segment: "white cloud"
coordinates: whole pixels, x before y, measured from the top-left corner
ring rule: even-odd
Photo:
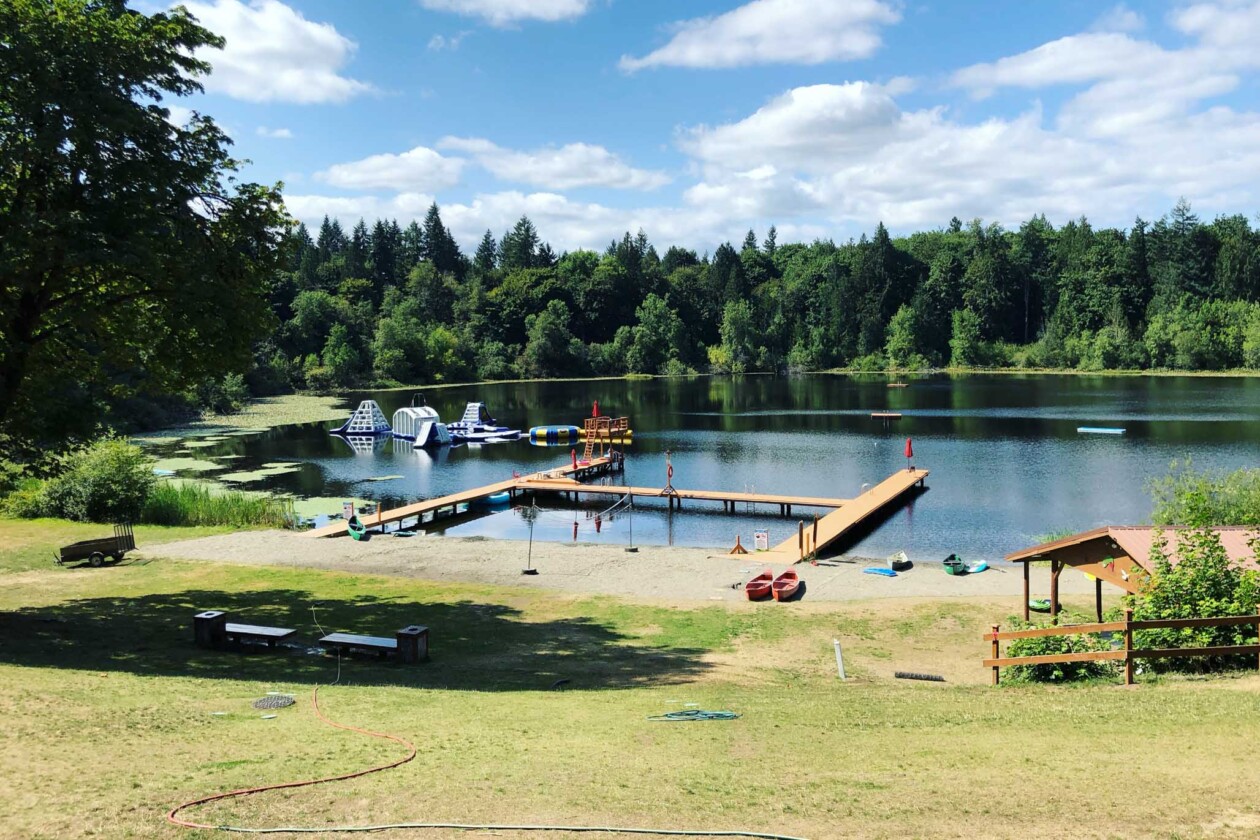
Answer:
[[[441,51],[445,50],[454,51],[458,49],[462,40],[472,33],[469,31],[462,31],[454,35],[446,36],[439,34],[434,34],[430,39],[427,45],[427,49],[431,51]]]
[[[287,210],[297,219],[310,225],[319,223],[325,215],[338,219],[346,226],[352,225],[361,218],[369,220],[380,218],[406,220],[421,219],[435,200],[432,195],[414,192],[405,192],[388,199],[371,196],[337,197],[318,195],[286,195],[284,199]]]
[[[493,26],[507,26],[525,20],[535,20],[551,22],[573,19],[584,15],[593,4],[593,0],[420,0],[421,5],[427,9],[481,18]]]
[[[213,72],[205,81],[206,89],[250,102],[284,102],[307,103],[341,102],[373,90],[369,84],[339,74],[358,46],[329,24],[309,21],[298,12],[278,0],[252,0],[248,4],[239,0],[189,0],[183,4],[206,28],[226,38],[224,51],[206,50],[198,54],[213,65]]]
[[[1260,34],[1260,1],[1222,0],[1182,8],[1168,18],[1186,42],[1167,46],[1119,32],[1084,32],[953,74],[953,83],[964,91],[1011,89],[1029,92],[1023,112],[977,120],[944,106],[907,108],[897,99],[914,86],[904,79],[795,87],[724,123],[680,129],[675,138],[694,175],[677,200],[662,200],[645,207],[624,207],[617,201],[578,201],[561,193],[612,162],[635,172],[602,147],[585,147],[590,158],[566,158],[567,147],[524,152],[503,149],[486,140],[447,138],[441,149],[456,149],[505,178],[548,186],[546,190],[492,192],[442,206],[443,217],[465,248],[473,248],[487,227],[497,235],[527,213],[555,248],[602,247],[611,238],[642,227],[658,245],[679,244],[703,250],[777,224],[781,242],[826,235],[844,239],[883,221],[896,232],[942,226],[953,216],[1016,224],[1044,211],[1055,222],[1086,215],[1098,225],[1128,225],[1137,214],[1157,216],[1184,195],[1203,213],[1251,211],[1260,204],[1260,109],[1253,98],[1220,99],[1221,95],[1247,90],[1259,80],[1260,55],[1249,46]],[[396,175],[373,182],[422,194],[416,198],[332,198],[302,195],[296,216],[316,222],[326,211],[352,221],[361,215],[421,216],[437,186],[404,185]],[[1037,97],[1052,86],[1060,94],[1048,108]]]
[[[1091,27],[1092,31],[1111,32],[1136,32],[1145,28],[1146,21],[1141,14],[1131,9],[1126,4],[1122,3],[1113,7],[1098,18]]]
[[[628,73],[648,67],[667,66],[721,68],[773,63],[812,64],[870,57],[881,45],[879,27],[899,22],[900,14],[891,3],[878,0],[754,0],[725,14],[688,20],[673,24],[674,34],[668,43],[644,57],[623,56],[619,66]]]
[[[316,175],[317,179],[334,186],[348,189],[418,191],[435,192],[454,186],[459,180],[464,161],[458,158],[448,158],[427,147],[419,146],[401,154],[378,154],[356,161],[334,165]]]
[[[260,136],[272,139],[292,139],[294,135],[290,129],[286,128],[271,128],[264,126],[260,126],[256,129],[256,133]]]
[[[667,183],[671,180],[666,173],[633,168],[602,146],[578,143],[529,151],[519,151],[503,148],[486,139],[445,137],[438,144],[440,148],[466,153],[500,179],[555,190],[600,186],[619,189],[652,190]]]
[[[195,112],[193,109],[184,106],[165,103],[161,104],[169,111],[168,122],[176,126],[181,128],[185,127]]]

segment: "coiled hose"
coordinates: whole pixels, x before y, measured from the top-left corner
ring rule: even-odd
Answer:
[[[313,712],[319,720],[336,728],[396,742],[407,750],[406,756],[392,762],[349,773],[308,780],[280,783],[236,790],[203,797],[183,803],[173,808],[167,815],[168,822],[182,827],[248,834],[318,834],[379,832],[390,830],[433,830],[526,831],[623,834],[660,836],[752,838],[756,840],[807,840],[803,838],[779,834],[732,830],[714,831],[598,826],[523,825],[408,822],[358,826],[280,827],[255,828],[229,825],[214,825],[189,821],[180,817],[180,812],[196,806],[273,790],[296,788],[352,779],[397,767],[414,760],[418,751],[412,743],[398,736],[355,727],[331,720],[320,711],[318,699],[319,687],[315,687],[312,696]]]

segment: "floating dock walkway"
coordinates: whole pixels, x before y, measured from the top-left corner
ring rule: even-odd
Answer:
[[[823,550],[881,511],[900,501],[917,487],[924,487],[929,470],[906,469],[896,473],[831,513],[809,525],[803,525],[796,536],[784,541],[769,551],[757,554],[757,558],[772,563],[793,564]]]
[[[620,466],[620,459],[600,458],[590,462],[564,466],[425,501],[364,517],[364,525],[374,527],[448,510],[452,513],[460,506],[504,491],[511,494],[548,492],[578,495],[603,495],[666,499],[670,510],[681,508],[683,500],[723,503],[723,510],[734,513],[737,505],[779,505],[781,515],[790,515],[792,507],[834,508],[832,512],[806,526],[802,523],[797,535],[756,556],[772,563],[792,564],[824,550],[879,513],[925,485],[929,470],[908,469],[899,471],[854,499],[819,498],[780,494],[652,488],[594,484],[582,484],[581,480],[608,474]],[[306,533],[313,537],[332,537],[347,534],[347,524],[341,521]]]
[[[437,514],[446,509],[453,513],[457,507],[504,491],[514,495],[521,486],[536,480],[575,478],[582,479],[610,473],[620,461],[605,457],[593,459],[590,463],[580,463],[576,466],[569,464],[550,470],[521,477],[515,477],[501,482],[464,491],[373,514],[366,514],[360,519],[368,528],[376,527],[412,518],[419,518],[428,513]],[[304,533],[309,537],[333,537],[346,535],[348,530],[346,521],[340,521]]]
[[[551,492],[582,495],[636,496],[646,498],[666,498],[670,509],[681,509],[683,500],[721,502],[724,510],[734,513],[738,504],[754,504],[779,505],[781,515],[790,515],[792,506],[805,507],[839,508],[848,504],[850,500],[748,492],[671,489],[607,485],[583,485],[572,479],[562,480],[531,480],[519,482],[517,489],[523,492]]]

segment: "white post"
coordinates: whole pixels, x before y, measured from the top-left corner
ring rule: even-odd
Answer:
[[[833,639],[836,661],[840,680],[845,681],[846,677],[843,660],[841,645],[838,639]]]

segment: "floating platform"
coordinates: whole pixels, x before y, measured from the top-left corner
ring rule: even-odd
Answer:
[[[1091,427],[1084,426],[1077,427],[1076,431],[1081,434],[1095,434],[1118,435],[1122,435],[1126,432],[1125,428],[1117,427]]]
[[[890,412],[872,412],[870,416],[875,419],[899,419],[902,417],[902,413]]]

